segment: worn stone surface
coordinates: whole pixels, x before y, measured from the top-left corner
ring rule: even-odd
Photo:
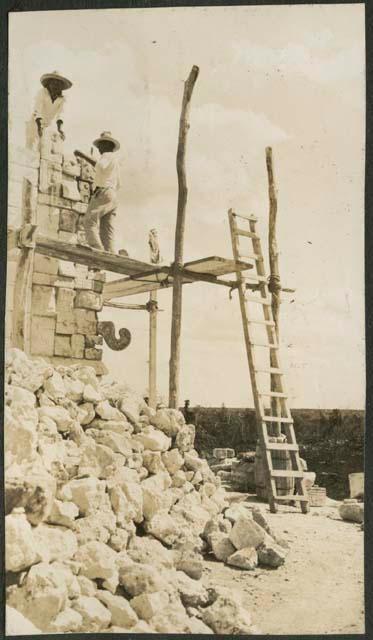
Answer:
[[[110,611],[95,597],[81,596],[73,602],[73,608],[82,616],[84,627],[86,631],[100,631],[107,628],[111,621],[111,616]]]
[[[256,568],[258,564],[258,553],[254,547],[245,547],[231,554],[227,559],[227,564],[247,570],[252,570]]]
[[[256,548],[265,540],[265,531],[253,520],[245,516],[239,516],[232,528],[229,538],[237,550],[250,546]]]
[[[36,543],[32,535],[32,531],[31,526],[24,513],[7,515],[5,519],[5,547],[6,571],[18,572],[29,567],[40,559],[37,549]]]
[[[259,564],[271,567],[276,568],[284,564],[287,554],[287,550],[277,544],[267,537],[263,543],[257,548],[258,554]]]
[[[342,519],[348,521],[360,523],[364,522],[364,503],[352,502],[352,498],[351,501],[346,500],[343,504],[339,506],[339,513]]]
[[[221,561],[226,562],[229,557],[235,552],[235,548],[228,535],[221,532],[217,532],[213,533],[209,536],[209,542],[211,546],[212,551],[216,559]]]
[[[107,591],[102,590],[98,590],[96,594],[96,598],[105,605],[110,612],[111,616],[111,623],[121,627],[132,628],[138,621],[138,617],[134,608],[125,598],[111,594]]]

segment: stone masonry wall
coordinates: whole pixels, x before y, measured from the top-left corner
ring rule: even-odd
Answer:
[[[103,301],[102,294],[105,278],[105,272],[89,270],[86,266],[56,259],[35,253],[32,279],[31,342],[30,356],[41,356],[48,361],[64,365],[83,363],[93,366],[98,374],[107,373],[102,361],[102,336],[97,334],[98,312],[102,311]],[[42,139],[40,154],[18,149],[10,158],[10,176],[8,224],[19,228],[25,221],[25,177],[28,181],[28,199],[33,202],[38,235],[73,244],[85,244],[83,221],[90,195],[94,176],[94,169],[89,163],[64,156],[62,142],[57,133]],[[14,250],[8,265],[7,330],[7,344],[12,345],[11,327],[12,299],[18,250]]]

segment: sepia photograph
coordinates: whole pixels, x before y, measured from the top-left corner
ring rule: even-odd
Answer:
[[[4,384],[5,636],[84,634],[347,635],[365,634],[364,551],[364,447],[366,392],[365,349],[364,202],[366,129],[365,4],[313,4],[132,7],[87,9],[83,1],[78,9],[13,10],[8,13],[8,181]]]

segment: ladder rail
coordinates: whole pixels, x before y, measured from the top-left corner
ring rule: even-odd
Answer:
[[[240,239],[248,239],[252,244],[253,254],[249,254],[254,261],[255,272],[248,277],[258,282],[256,289],[259,293],[258,297],[246,294],[247,289],[246,284],[247,276],[237,268],[236,275],[246,351],[257,420],[259,441],[264,453],[270,508],[272,512],[277,510],[276,502],[284,501],[284,497],[277,494],[276,478],[293,478],[297,492],[293,499],[299,502],[303,513],[308,513],[309,504],[304,482],[304,474],[299,454],[299,448],[296,441],[292,417],[288,403],[288,395],[285,388],[283,371],[280,364],[278,337],[273,317],[270,301],[270,296],[260,237],[256,231],[257,218],[241,216],[230,209],[228,213],[233,255],[236,264],[242,261],[243,255],[240,251]],[[292,468],[291,470],[274,470],[271,451],[288,451]],[[261,372],[276,376],[276,391],[264,392],[258,388],[257,374]],[[255,352],[256,347],[267,347],[271,355],[268,369],[257,367]],[[253,339],[250,334],[250,325],[263,324],[267,337],[267,343],[263,344]],[[271,443],[268,431],[269,423],[276,424],[276,435],[281,435],[281,426],[285,433],[287,443]],[[263,320],[252,319],[248,304],[259,303],[263,311]],[[270,397],[272,402],[271,415],[266,415],[262,397]],[[248,231],[237,225],[236,218],[245,219],[249,226]]]

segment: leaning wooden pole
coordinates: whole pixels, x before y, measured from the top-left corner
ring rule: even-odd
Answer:
[[[178,145],[176,162],[178,181],[178,192],[177,215],[175,237],[175,246],[173,272],[172,324],[171,329],[171,352],[169,366],[169,406],[177,409],[179,402],[180,354],[181,319],[182,315],[182,277],[181,272],[183,265],[184,233],[185,229],[185,217],[188,191],[186,177],[185,158],[187,135],[189,127],[189,118],[190,104],[194,86],[199,74],[198,66],[193,66],[188,78],[185,83],[180,119]]]
[[[158,310],[157,291],[151,291],[150,293],[148,305],[149,315],[149,395],[149,406],[155,410],[157,403],[157,316]],[[154,264],[158,264],[160,260],[160,254],[156,229],[152,229],[149,233],[150,261]]]
[[[276,232],[277,216],[277,190],[275,181],[272,151],[272,147],[266,147],[266,161],[268,181],[269,205],[269,226],[268,237],[269,259],[270,270],[269,289],[271,293],[271,299],[272,313],[275,324],[277,343],[279,343],[279,316],[281,300],[280,294],[281,290],[281,286],[279,268],[279,255]],[[281,402],[277,399],[273,397],[272,406],[273,415],[280,415],[281,411]],[[271,375],[271,391],[278,391],[278,375]],[[274,353],[270,350],[270,366],[275,368],[276,364],[273,360]],[[278,436],[281,431],[279,423],[276,423],[273,427]]]

